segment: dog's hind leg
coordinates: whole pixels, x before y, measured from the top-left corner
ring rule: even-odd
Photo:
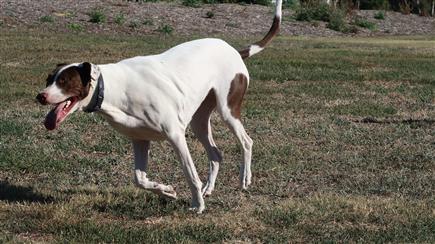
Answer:
[[[195,135],[204,147],[207,153],[208,158],[209,162],[209,170],[208,179],[206,184],[202,190],[202,194],[205,196],[211,195],[212,191],[214,190],[216,178],[219,170],[219,165],[222,161],[222,157],[220,152],[217,147],[213,139],[212,134],[210,121],[210,117],[212,112],[216,106],[216,98],[213,90],[211,90],[194,115],[191,122],[191,127]]]
[[[144,189],[149,190],[160,195],[170,198],[177,199],[176,192],[175,192],[172,186],[166,185],[151,181],[148,179],[146,174],[149,152],[150,142],[146,141],[134,140],[133,145],[135,165],[135,181],[136,185]]]
[[[243,162],[240,168],[240,184],[241,188],[246,189],[251,183],[251,179],[252,175],[251,170],[251,166],[252,148],[253,142],[246,132],[240,119],[241,115],[241,107],[243,98],[247,88],[248,82],[248,78],[244,74],[238,73],[234,78],[231,83],[231,87],[226,98],[227,99],[220,98],[218,102],[218,112],[221,114],[222,118],[233,133],[237,138],[241,145],[243,149]]]
[[[251,179],[252,175],[251,170],[251,166],[252,148],[253,142],[246,132],[240,120],[231,116],[223,115],[223,119],[227,125],[233,133],[237,138],[241,145],[243,150],[243,162],[240,167],[240,185],[242,189],[246,189],[251,183]]]

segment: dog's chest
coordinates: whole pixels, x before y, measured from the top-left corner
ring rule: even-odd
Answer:
[[[156,126],[151,122],[144,119],[131,116],[121,112],[112,113],[104,114],[103,115],[112,127],[119,132],[124,135],[131,139],[140,140],[162,140],[166,137],[161,133],[161,129]]]

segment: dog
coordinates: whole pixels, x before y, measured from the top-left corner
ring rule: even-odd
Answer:
[[[222,40],[209,38],[190,41],[176,46],[158,55],[140,56],[122,60],[117,63],[95,65],[88,62],[58,65],[48,76],[46,86],[36,97],[37,101],[43,105],[55,105],[47,115],[44,122],[46,129],[53,130],[68,116],[78,110],[90,113],[95,112],[102,115],[117,131],[131,139],[133,145],[135,169],[134,176],[136,185],[166,197],[175,199],[177,195],[172,186],[152,181],[146,175],[150,141],[167,139],[174,149],[180,161],[192,195],[191,209],[200,214],[205,209],[204,196],[210,195],[215,187],[215,183],[222,157],[212,137],[210,118],[211,113],[216,110],[243,147],[243,161],[240,172],[240,187],[246,189],[251,183],[251,158],[253,142],[245,130],[241,120],[241,107],[243,98],[249,83],[249,74],[243,60],[263,50],[266,46],[279,31],[281,20],[282,0],[277,0],[272,26],[264,38],[242,50],[238,51]],[[207,152],[209,163],[209,172],[207,182],[203,187],[186,144],[185,132],[188,124]]]

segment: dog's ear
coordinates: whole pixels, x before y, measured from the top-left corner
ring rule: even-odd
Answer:
[[[79,67],[79,71],[82,83],[85,88],[89,83],[90,85],[91,78],[92,66],[89,62],[85,62],[80,65]]]

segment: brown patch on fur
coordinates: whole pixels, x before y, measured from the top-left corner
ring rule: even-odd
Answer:
[[[66,69],[61,72],[58,77],[56,81],[56,85],[62,90],[64,94],[68,94],[70,96],[77,96],[81,100],[85,98],[89,94],[90,83],[86,76],[80,73],[80,69],[75,66]]]
[[[240,55],[242,58],[243,59],[245,59],[249,57],[250,47],[247,48],[239,51],[238,51]]]
[[[196,113],[211,114],[211,113],[216,106],[216,97],[215,93],[213,89],[211,89],[206,97],[196,112]]]
[[[241,115],[241,107],[244,95],[247,89],[248,84],[248,80],[246,76],[244,74],[238,73],[234,78],[232,81],[227,100],[228,102],[228,107],[230,108],[231,112],[231,113],[235,118],[240,119]]]
[[[215,93],[213,89],[211,89],[208,94],[199,107],[195,113],[192,119],[192,122],[197,124],[197,126],[205,128],[207,128],[208,124],[208,119],[213,111],[216,107],[217,103],[216,101],[216,97]]]
[[[50,73],[46,79],[46,85],[47,87],[53,83],[54,83],[54,80],[55,76],[59,71],[61,69],[68,64],[64,63],[61,63],[63,64],[57,64],[56,68]]]

